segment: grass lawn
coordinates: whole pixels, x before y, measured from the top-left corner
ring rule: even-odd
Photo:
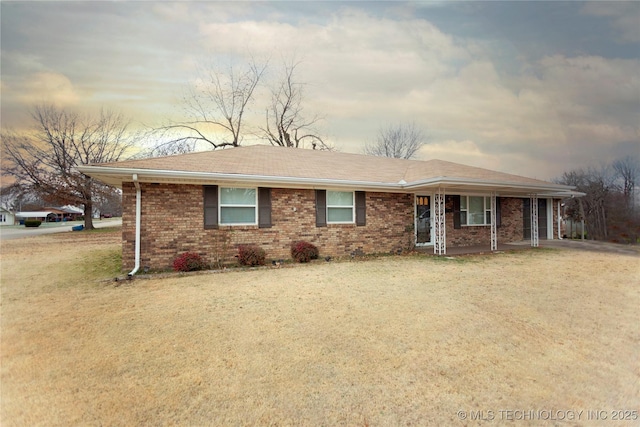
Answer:
[[[639,425],[640,417],[614,411],[640,411],[640,257],[562,250],[531,250],[509,254],[443,259],[422,256],[388,257],[369,261],[318,263],[304,266],[118,282],[100,281],[119,274],[120,234],[116,232],[69,233],[1,242],[1,426],[52,425],[389,425]],[[610,421],[621,415],[628,421]],[[594,420],[595,414],[608,420]]]

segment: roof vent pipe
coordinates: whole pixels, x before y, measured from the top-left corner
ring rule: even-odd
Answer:
[[[135,264],[134,269],[128,274],[129,278],[136,274],[140,267],[140,248],[141,244],[140,240],[141,230],[140,232],[141,224],[141,190],[137,174],[133,174],[133,180],[136,190],[136,210],[135,233]]]

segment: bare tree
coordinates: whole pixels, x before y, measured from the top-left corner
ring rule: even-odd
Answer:
[[[101,219],[105,215],[110,215],[116,217],[122,216],[122,191],[116,188],[110,188],[106,191],[100,192],[94,200],[94,206],[100,214]]]
[[[154,141],[151,145],[142,143],[142,149],[131,158],[138,159],[149,158],[167,156],[185,154],[193,152],[196,150],[196,141],[176,141],[172,140],[166,141]],[[146,133],[147,135],[144,139],[152,138],[157,135],[158,131],[156,130],[152,130]]]
[[[160,146],[159,151],[164,154],[169,153],[173,154],[193,151],[195,144],[200,143],[207,143],[214,149],[230,146],[235,147],[241,145],[243,134],[244,117],[255,91],[268,65],[258,65],[253,59],[243,67],[229,66],[225,71],[212,67],[200,70],[198,79],[188,89],[183,98],[183,103],[185,114],[189,118],[185,121],[171,123],[154,130],[155,135],[165,140]]]
[[[634,203],[634,190],[640,179],[640,165],[638,159],[630,156],[625,157],[617,160],[613,163],[612,167],[622,181],[622,189],[625,200],[629,209],[633,209]]]
[[[638,201],[637,195],[635,190],[640,180],[640,160],[638,157],[626,156],[613,162],[612,167],[615,172],[618,186],[618,196],[614,201],[609,218],[610,236],[617,241],[631,243],[636,243],[640,241],[640,211],[637,209]]]
[[[307,143],[314,149],[327,150],[334,149],[324,141],[314,129],[314,125],[322,119],[316,115],[307,118],[302,105],[304,100],[304,84],[297,81],[295,75],[296,69],[300,63],[293,63],[285,65],[282,79],[271,89],[270,103],[266,109],[265,127],[261,128],[264,139],[268,140],[272,145],[293,148],[304,148]]]
[[[635,178],[632,178],[633,162],[623,162],[625,174],[620,173],[621,162],[614,162],[613,166],[605,166],[598,168],[579,169],[564,173],[559,182],[575,186],[577,190],[586,194],[587,196],[565,200],[568,215],[577,220],[584,219],[587,225],[589,239],[602,240],[627,241],[635,242],[638,235],[639,217],[633,212],[633,202],[629,202],[628,195],[632,192]],[[622,185],[620,185],[620,177],[622,177]]]
[[[396,158],[409,159],[413,158],[418,151],[426,142],[426,138],[423,132],[416,127],[414,123],[406,124],[391,125],[386,128],[380,129],[376,141],[372,143],[367,143],[364,148],[364,153],[368,155]]]
[[[31,210],[30,207],[35,206],[39,207],[43,206],[44,201],[39,199],[37,195],[29,193],[23,190],[17,182],[13,182],[12,184],[4,185],[0,189],[0,206],[11,211],[16,211]]]
[[[30,133],[2,132],[2,142],[4,154],[8,164],[1,174],[13,176],[23,192],[36,194],[48,203],[83,205],[85,228],[93,229],[92,217],[93,204],[96,197],[113,192],[111,188],[77,171],[74,167],[84,164],[111,162],[118,161],[133,144],[133,140],[128,136],[128,122],[121,114],[103,109],[97,116],[82,116],[76,113],[48,105],[39,105],[32,110],[31,115],[35,122],[34,131]]]
[[[573,199],[578,205],[578,211],[582,219],[586,220],[589,239],[604,240],[607,238],[607,226],[608,208],[610,204],[610,199],[614,191],[613,178],[608,167],[604,167],[597,169],[592,167],[587,169],[580,169],[564,174],[561,181],[569,185],[574,185],[578,191],[585,193],[586,197],[581,197],[577,199]]]

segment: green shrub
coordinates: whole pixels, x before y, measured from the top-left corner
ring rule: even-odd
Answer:
[[[42,221],[38,220],[25,220],[24,223],[25,227],[38,227],[41,225]]]
[[[291,248],[291,255],[294,260],[301,263],[306,263],[313,259],[317,259],[319,256],[319,252],[318,248],[314,245],[308,242],[304,241],[300,241],[292,243]]]
[[[187,252],[182,254],[175,259],[173,263],[173,267],[174,271],[179,271],[183,272],[194,271],[202,270],[207,268],[206,264],[199,254],[190,252]]]
[[[264,249],[254,245],[241,245],[238,249],[238,253],[237,257],[240,264],[244,266],[252,266],[265,265],[265,261],[266,255]]]

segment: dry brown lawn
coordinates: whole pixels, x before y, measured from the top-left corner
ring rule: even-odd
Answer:
[[[115,232],[61,234],[2,242],[1,426],[67,425],[479,425],[478,417],[489,419],[482,425],[639,425],[639,420],[609,422],[619,410],[640,411],[640,270],[639,257],[561,250],[530,250],[516,253],[448,259],[421,256],[389,257],[357,262],[319,262],[313,265],[118,282],[100,281],[115,276],[119,262],[119,234]]]

